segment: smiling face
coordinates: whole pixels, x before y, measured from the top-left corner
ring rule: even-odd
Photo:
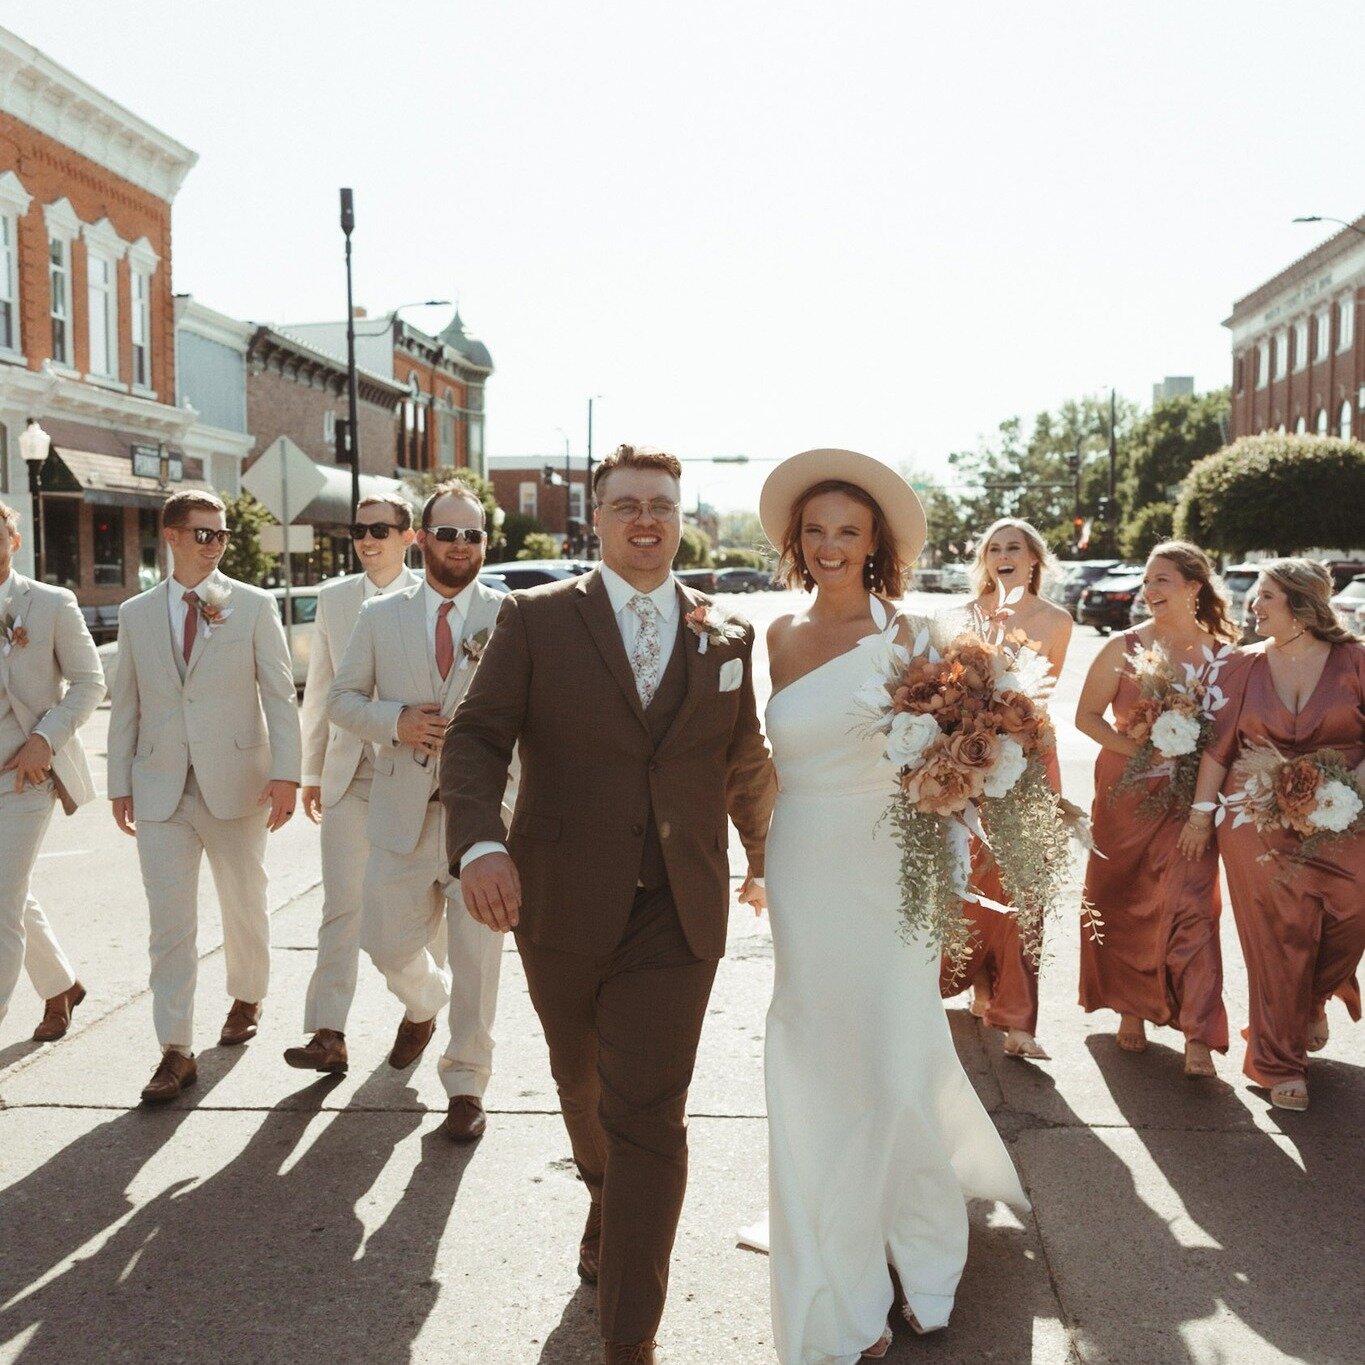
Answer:
[[[1154,556],[1147,564],[1143,584],[1143,593],[1155,621],[1182,620],[1195,617],[1199,593],[1199,584],[1185,577],[1173,561],[1162,556]]]
[[[652,591],[669,574],[681,540],[680,483],[663,469],[625,467],[614,468],[597,486],[594,525],[601,542],[601,556],[604,563],[639,591]],[[671,503],[674,507],[669,517],[655,517],[650,503]],[[639,519],[623,520],[624,511],[640,510]]]
[[[363,526],[386,525],[391,529],[383,541],[370,535],[353,542],[363,570],[377,586],[387,586],[401,570],[407,548],[414,541],[414,533],[411,528],[405,530],[399,529],[397,508],[383,503],[375,503],[357,507],[356,523]]]
[[[163,534],[172,555],[173,571],[177,581],[188,587],[195,586],[215,570],[225,551],[226,545],[216,538],[210,538],[207,544],[199,544],[194,533],[196,529],[222,530],[226,528],[225,514],[222,510],[191,506],[184,524],[165,528]]]
[[[445,494],[430,506],[427,517],[428,529],[417,533],[417,541],[423,553],[427,578],[442,595],[453,596],[469,585],[483,568],[486,550],[486,541],[474,545],[463,539],[440,541],[430,532],[436,527],[449,526],[465,529],[482,529],[484,525],[483,506],[470,498],[454,494]]]
[[[1257,581],[1252,600],[1252,610],[1256,623],[1257,632],[1261,637],[1283,639],[1294,636],[1302,627],[1291,611],[1285,591],[1270,577],[1261,574]]]
[[[984,563],[990,580],[1003,595],[1020,586],[1032,591],[1034,570],[1040,561],[1022,532],[1012,527],[1005,527],[993,534],[985,547]]]
[[[836,590],[864,586],[864,565],[877,549],[873,513],[866,505],[845,493],[831,491],[812,496],[803,508],[800,525],[800,549],[803,562],[817,589]]]

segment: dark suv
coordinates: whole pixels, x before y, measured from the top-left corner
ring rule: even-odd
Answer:
[[[1094,560],[1066,562],[1060,566],[1065,576],[1053,598],[1079,621],[1079,601],[1086,587],[1102,578],[1122,562],[1115,559]]]
[[[1112,630],[1123,630],[1129,626],[1133,604],[1141,591],[1144,573],[1144,566],[1118,565],[1107,575],[1083,589],[1078,602],[1076,616],[1080,623],[1094,626],[1102,634],[1108,634]]]

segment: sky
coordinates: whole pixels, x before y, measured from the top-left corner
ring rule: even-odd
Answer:
[[[451,298],[494,355],[485,444],[490,455],[583,453],[588,396],[595,394],[594,454],[625,440],[664,447],[690,460],[746,454],[750,465],[689,464],[683,494],[725,507],[753,506],[770,461],[815,445],[848,446],[947,480],[946,455],[990,435],[1000,422],[1110,387],[1145,405],[1164,374],[1193,374],[1200,389],[1225,385],[1231,367],[1224,319],[1238,299],[1320,242],[1333,229],[1290,223],[1300,213],[1352,218],[1365,210],[1357,164],[1365,6],[1354,0],[1107,0],[987,0],[956,6],[910,0],[772,1],[396,0],[242,0],[213,5],[182,0],[0,2],[0,23],[200,155],[174,207],[174,288],[238,318],[284,323],[345,316],[338,186],[355,188],[355,300],[373,315],[413,299]],[[439,331],[450,309],[408,311],[416,325]]]

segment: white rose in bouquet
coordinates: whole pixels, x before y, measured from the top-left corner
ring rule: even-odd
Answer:
[[[1150,739],[1155,749],[1165,758],[1177,758],[1194,752],[1197,747],[1200,735],[1200,723],[1196,718],[1174,711],[1167,711],[1158,717],[1151,728]]]
[[[1318,790],[1316,808],[1308,815],[1308,822],[1316,828],[1335,833],[1340,833],[1348,829],[1359,815],[1362,809],[1361,799],[1352,789],[1342,782],[1335,780],[1323,783]]]
[[[995,764],[985,776],[984,795],[988,798],[997,799],[1006,796],[1023,774],[1027,766],[1027,758],[1020,744],[1011,738],[1003,737],[1000,743],[1000,754]]]
[[[898,768],[918,766],[930,745],[940,736],[939,726],[932,716],[922,713],[902,713],[895,714],[891,727],[885,750],[886,757]]]

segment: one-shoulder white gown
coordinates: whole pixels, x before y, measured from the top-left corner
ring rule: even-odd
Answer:
[[[960,1066],[938,990],[938,961],[921,942],[907,942],[899,929],[899,851],[883,815],[894,788],[893,770],[882,754],[882,738],[864,733],[852,700],[896,629],[874,598],[874,624],[885,629],[773,695],[765,717],[781,786],[767,846],[767,884],[775,958],[775,990],[767,1018],[765,1075],[770,1134],[770,1266],[775,1345],[782,1365],[851,1365],[882,1333],[894,1296],[887,1263],[895,1266],[917,1319],[926,1330],[947,1324],[968,1248],[967,1198],[997,1199],[1025,1211],[1029,1205],[1001,1139]]]

